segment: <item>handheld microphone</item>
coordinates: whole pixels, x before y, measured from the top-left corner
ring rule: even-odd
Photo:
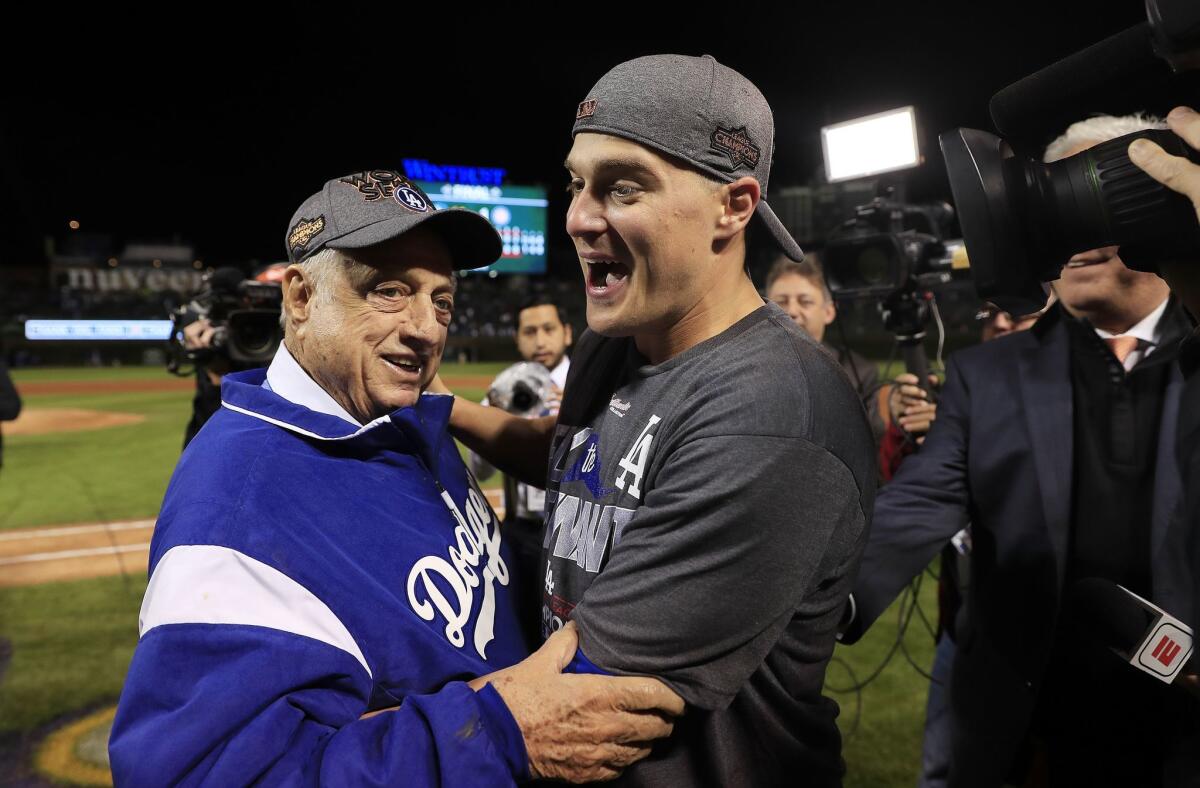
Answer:
[[[1070,593],[1071,608],[1081,623],[1102,643],[1135,668],[1168,684],[1177,678],[1193,653],[1193,632],[1189,627],[1147,600],[1111,581],[1099,578],[1086,578],[1075,583]]]

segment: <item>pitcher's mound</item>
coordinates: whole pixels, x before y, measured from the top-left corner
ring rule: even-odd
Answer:
[[[145,420],[145,416],[138,414],[102,411],[72,408],[25,408],[16,420],[3,425],[3,432],[8,435],[25,435],[103,429],[137,423]]]

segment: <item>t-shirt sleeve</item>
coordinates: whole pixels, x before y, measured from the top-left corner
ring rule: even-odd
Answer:
[[[764,659],[803,600],[833,565],[848,571],[866,519],[852,470],[827,450],[800,437],[751,435],[715,435],[695,438],[679,445],[666,459],[652,489],[618,537],[609,562],[588,589],[572,616],[579,628],[582,652],[601,668],[614,673],[653,675],[663,680],[688,703],[704,709],[724,709]]]

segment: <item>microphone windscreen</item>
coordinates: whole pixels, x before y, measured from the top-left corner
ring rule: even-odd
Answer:
[[[1103,645],[1128,653],[1137,648],[1154,619],[1150,613],[1125,591],[1112,581],[1100,578],[1086,578],[1076,582],[1070,590],[1068,602],[1070,611],[1079,623]]]

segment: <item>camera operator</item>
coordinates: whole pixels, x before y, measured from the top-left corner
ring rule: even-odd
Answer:
[[[241,271],[232,267],[218,269],[206,277],[204,289],[187,305],[171,315],[175,323],[173,354],[167,369],[177,375],[185,358],[194,364],[196,387],[191,418],[185,430],[184,449],[221,406],[221,380],[226,373],[258,367],[273,355],[282,337],[271,321],[278,321],[280,313],[278,287],[287,265],[277,262],[260,269],[252,280],[245,280]],[[234,315],[238,315],[236,325],[231,325]]]
[[[540,643],[541,626],[541,584],[537,574],[541,554],[542,514],[545,498],[545,490],[505,476],[504,526],[513,546],[517,569],[514,573],[519,623],[530,644]],[[535,296],[525,301],[517,311],[515,339],[518,351],[524,361],[538,363],[548,370],[555,387],[553,400],[544,404],[542,415],[556,415],[570,365],[567,349],[572,345],[572,326],[566,321],[565,311],[548,296]],[[490,478],[497,470],[479,455],[469,452],[471,469],[480,480]],[[489,398],[485,396],[481,404],[490,405]]]
[[[1176,527],[1193,534],[1200,532],[1200,373],[1200,329],[1196,329],[1182,347],[1180,362],[1186,380],[1181,400],[1177,450],[1185,496]],[[1200,166],[1179,157],[1168,154],[1152,142],[1140,141],[1130,145],[1129,154],[1132,161],[1161,183],[1191,199],[1200,221]],[[1200,267],[1193,261],[1160,264],[1163,275],[1174,293],[1178,295],[1195,320],[1200,320]],[[1168,127],[1194,148],[1200,149],[1200,115],[1190,108],[1180,106],[1168,114]],[[1193,548],[1190,556],[1193,584],[1200,576],[1200,548]],[[1200,583],[1193,590],[1193,628],[1200,617]],[[1200,691],[1200,680],[1193,676],[1187,678],[1193,690]]]
[[[852,642],[962,527],[972,524],[971,587],[957,625],[958,645],[950,693],[952,735],[949,785],[983,788],[1002,785],[1173,785],[1198,773],[1200,708],[1180,690],[1140,675],[1090,642],[1063,596],[1076,579],[1094,577],[1112,580],[1190,621],[1190,573],[1177,559],[1190,536],[1169,524],[1181,496],[1172,448],[1181,385],[1176,346],[1191,325],[1158,276],[1129,270],[1111,247],[1073,255],[1053,288],[1059,300],[1031,329],[962,351],[951,357],[937,416],[923,447],[902,465],[895,479],[881,491],[845,637]],[[1047,148],[1045,160],[1056,160],[1138,129],[1158,126],[1152,119],[1095,117],[1073,125]]]
[[[876,395],[878,391],[878,372],[874,364],[846,347],[838,348],[824,342],[826,328],[837,318],[836,304],[825,282],[823,270],[815,254],[809,252],[803,262],[795,262],[785,257],[778,259],[768,273],[766,281],[766,298],[780,306],[798,326],[805,330],[816,342],[822,343],[835,357],[854,385],[867,411],[877,445],[883,436],[884,428]]]

